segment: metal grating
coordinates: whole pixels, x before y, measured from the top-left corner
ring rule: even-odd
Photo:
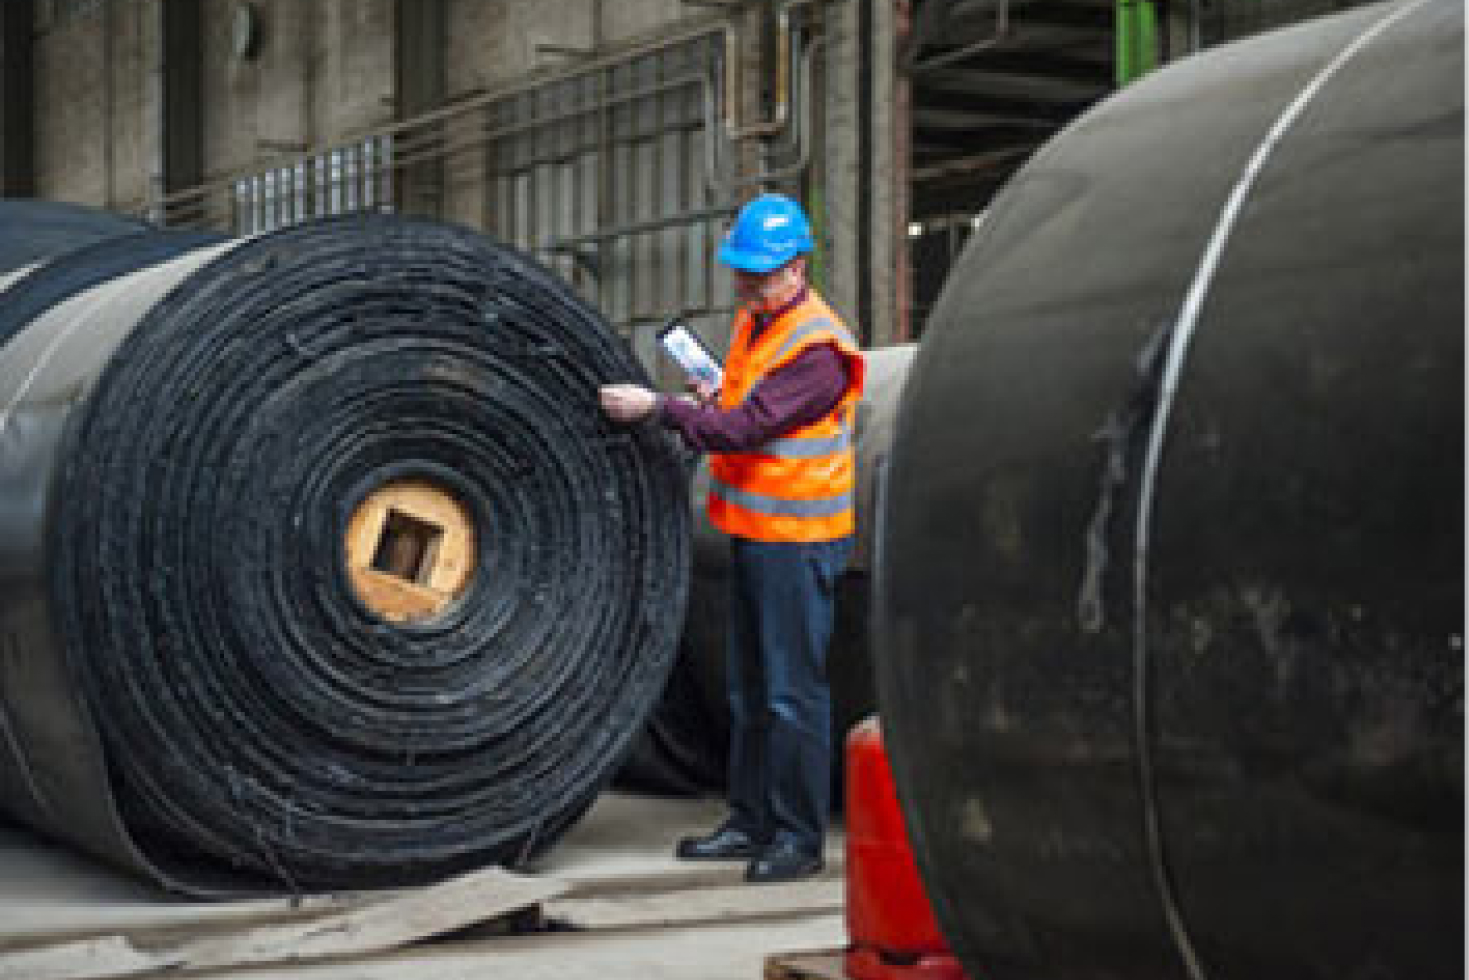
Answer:
[[[713,37],[695,39],[590,72],[540,85],[487,107],[489,127],[498,136],[485,164],[490,193],[485,226],[499,238],[533,253],[574,284],[626,335],[639,336],[677,312],[698,318],[727,316],[731,309],[729,280],[711,259],[725,220],[733,211],[728,195],[711,185],[715,157],[707,136],[715,108],[713,68],[720,53]]]
[[[740,34],[730,19],[709,20],[627,51],[577,59],[559,73],[546,73],[415,116],[332,147],[277,161],[174,193],[148,205],[147,215],[168,225],[221,228],[243,233],[263,231],[315,217],[367,209],[392,210],[467,223],[533,255],[574,286],[631,342],[644,364],[672,371],[655,355],[653,334],[668,317],[681,314],[716,350],[722,350],[734,304],[731,277],[713,258],[725,224],[747,188],[799,181],[812,160],[814,82],[821,32],[790,12],[814,0],[787,0],[774,24],[786,39],[779,47],[781,97],[771,119],[752,122],[726,104],[744,75],[729,68]]]
[[[377,136],[284,166],[272,168],[234,181],[231,229],[240,235],[266,232],[314,218],[368,210],[393,211],[392,141],[390,136]]]

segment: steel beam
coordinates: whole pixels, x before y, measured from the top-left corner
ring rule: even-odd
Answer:
[[[34,59],[33,55],[34,13],[33,0],[5,0],[0,6],[0,196],[32,196],[35,192]]]
[[[395,27],[396,107],[398,120],[409,120],[439,108],[443,105],[446,90],[445,53],[447,42],[445,0],[398,0],[395,7]],[[398,175],[397,198],[406,213],[439,217],[443,203],[444,166],[441,158],[403,166]]]
[[[200,0],[162,0],[162,62],[160,69],[163,109],[161,131],[162,184],[165,195],[198,185],[204,177],[202,129],[203,122],[201,49],[202,43]],[[166,212],[157,217],[168,224],[169,216]]]

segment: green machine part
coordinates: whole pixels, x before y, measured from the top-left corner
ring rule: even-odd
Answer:
[[[1117,0],[1115,11],[1115,82],[1119,89],[1157,67],[1157,17],[1153,0]]]

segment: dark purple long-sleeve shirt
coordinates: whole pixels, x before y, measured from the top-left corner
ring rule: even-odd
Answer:
[[[825,416],[838,403],[847,386],[847,363],[833,344],[813,345],[759,381],[739,406],[726,410],[714,405],[701,405],[682,399],[660,396],[658,414],[661,423],[677,432],[691,448],[701,451],[724,452],[749,451]],[[772,316],[761,318],[760,329],[784,312],[784,308]],[[794,306],[805,298],[804,288],[786,307]]]
[[[832,344],[819,344],[805,350],[760,381],[740,405],[728,410],[665,396],[660,397],[659,416],[664,425],[678,432],[690,447],[700,451],[727,452],[750,451],[797,428],[815,422],[831,411],[847,388],[847,365]]]

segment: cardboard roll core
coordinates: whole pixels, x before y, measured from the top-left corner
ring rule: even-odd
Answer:
[[[440,615],[466,591],[475,571],[475,530],[467,510],[451,492],[424,480],[402,480],[388,483],[369,494],[352,514],[347,531],[346,549],[349,577],[360,600],[375,614],[392,623],[424,622]]]

